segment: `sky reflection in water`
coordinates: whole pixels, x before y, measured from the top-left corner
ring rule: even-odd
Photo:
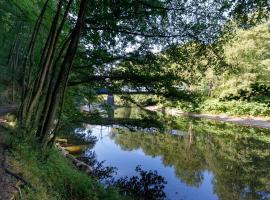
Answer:
[[[105,160],[105,165],[117,167],[118,171],[117,177],[130,176],[135,175],[135,167],[140,164],[144,170],[156,170],[168,182],[165,188],[166,195],[169,199],[176,200],[269,200],[270,194],[270,151],[269,132],[257,129],[248,128],[222,123],[217,125],[193,121],[194,124],[191,137],[188,134],[188,126],[189,122],[185,124],[186,130],[182,130],[180,135],[146,133],[138,132],[131,132],[125,129],[116,129],[109,126],[107,127],[85,125],[86,130],[92,129],[92,134],[98,139],[93,149],[89,149],[89,151],[94,150],[99,161]]]

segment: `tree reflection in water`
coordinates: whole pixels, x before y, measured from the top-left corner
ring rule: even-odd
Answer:
[[[186,118],[171,119],[169,118],[163,118],[163,124],[169,128],[164,134],[160,133],[131,132],[126,129],[117,129],[113,128],[111,133],[109,133],[111,139],[120,146],[122,150],[128,151],[142,149],[145,154],[154,157],[161,157],[163,164],[174,168],[177,177],[188,185],[195,187],[200,187],[203,183],[205,170],[213,173],[214,177],[212,182],[215,194],[222,200],[266,200],[270,199],[270,135],[268,131],[252,128],[248,128],[226,123],[219,123],[208,120],[202,120]],[[159,121],[160,116],[156,115],[155,118]],[[129,109],[128,116],[132,113]],[[119,113],[115,114],[118,118]]]
[[[143,200],[162,200],[166,198],[166,195],[164,191],[165,186],[166,182],[164,178],[162,176],[158,175],[157,171],[146,171],[141,168],[141,166],[137,166],[136,169],[135,169],[138,175],[137,176],[133,176],[129,178],[128,177],[120,178],[112,184],[118,188],[119,188],[120,193],[127,196],[131,196],[136,199]]]
[[[207,170],[213,172],[214,176],[213,184],[215,193],[218,195],[220,200],[263,200],[270,199],[270,148],[269,133],[258,129],[240,127],[235,125],[222,123],[215,123],[208,121],[194,121],[192,133],[187,123],[175,122],[182,128],[187,130],[180,133],[180,135],[139,133],[114,129],[111,135],[112,139],[124,150],[129,150],[142,149],[146,155],[151,155],[152,157],[161,156],[164,166],[172,166],[175,170],[176,176],[189,185],[199,187],[204,179],[203,172]]]

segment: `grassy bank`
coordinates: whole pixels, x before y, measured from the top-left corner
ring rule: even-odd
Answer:
[[[33,148],[33,144],[25,140],[20,139],[13,133],[12,135],[8,134],[11,152],[9,157],[9,161],[14,170],[34,188],[24,187],[22,189],[19,199],[28,200],[81,200],[90,200],[101,199],[116,200],[127,199],[122,197],[115,188],[106,188],[98,182],[95,178],[87,176],[87,175],[75,169],[71,162],[65,158],[54,148],[47,150],[45,154],[41,154],[38,149]]]

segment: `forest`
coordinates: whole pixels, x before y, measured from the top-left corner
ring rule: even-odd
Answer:
[[[269,150],[270,136],[265,127],[269,127],[270,105],[270,25],[269,16],[270,6],[268,0],[200,0],[196,1],[186,0],[0,0],[0,125],[0,153],[0,161],[4,163],[0,169],[0,178],[6,174],[20,183],[15,199],[73,200],[94,199],[200,199],[200,196],[176,196],[182,191],[172,192],[169,187],[170,183],[167,176],[161,176],[153,164],[144,164],[141,160],[135,170],[138,176],[129,176],[121,171],[122,163],[117,173],[125,175],[117,180],[118,175],[114,175],[116,169],[105,159],[100,161],[98,148],[104,136],[95,135],[95,127],[110,127],[105,141],[117,146],[117,153],[111,152],[110,157],[118,157],[122,151],[127,152],[141,151],[145,157],[153,159],[160,158],[161,167],[169,167],[173,169],[175,178],[181,180],[190,189],[199,188],[203,185],[205,173],[211,172],[213,193],[210,199],[230,200],[265,200],[270,198],[269,190],[270,176]],[[249,128],[238,125],[188,117],[190,113],[198,115],[225,116],[231,119],[260,119],[266,125]],[[168,114],[169,110],[181,113],[186,116]],[[81,155],[72,154],[77,148]],[[5,187],[5,181],[0,186]]]

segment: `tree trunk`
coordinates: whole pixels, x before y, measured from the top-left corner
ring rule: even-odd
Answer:
[[[76,24],[71,35],[71,39],[60,68],[56,82],[52,81],[50,84],[49,91],[46,97],[45,104],[43,108],[42,115],[37,132],[39,137],[39,141],[42,142],[46,141],[50,132],[52,128],[53,121],[55,120],[55,116],[57,109],[61,102],[59,101],[53,101],[56,99],[64,100],[60,97],[65,94],[65,89],[67,84],[69,75],[71,70],[73,61],[76,53],[83,24],[85,16],[86,5],[88,0],[81,0],[79,13]]]
[[[63,0],[60,0],[58,5],[57,12],[53,21],[51,30],[46,44],[43,53],[41,60],[42,67],[41,70],[40,75],[37,79],[34,88],[29,105],[27,112],[30,113],[30,115],[27,119],[27,123],[28,125],[30,121],[31,123],[31,113],[33,113],[37,111],[37,105],[39,104],[41,96],[45,94],[45,97],[48,91],[50,81],[54,79],[55,75],[55,71],[57,71],[57,67],[54,63],[54,57],[56,53],[57,46],[59,38],[60,35],[69,12],[73,0],[69,0],[64,13],[62,20],[58,26],[58,24],[63,3]],[[60,55],[64,52],[60,51]]]
[[[36,43],[37,37],[39,33],[41,25],[43,21],[44,16],[48,5],[49,0],[46,0],[46,1],[36,22],[33,30],[31,38],[27,52],[27,53],[24,59],[23,63],[23,67],[25,71],[25,75],[24,73],[25,79],[29,79],[25,82],[29,84],[30,82],[30,77],[33,60],[33,56]],[[27,69],[26,69],[28,60],[30,63],[27,75],[26,74]],[[26,88],[29,88],[29,86],[28,84]]]
[[[50,63],[53,58],[53,48],[55,44],[57,41],[57,36],[58,24],[63,4],[63,0],[59,0],[57,7],[56,13],[53,20],[47,40],[43,49],[42,55],[40,59],[40,72],[39,72],[34,84],[32,91],[29,98],[30,99],[29,104],[28,106],[27,104],[27,113],[31,115],[41,95],[46,75],[47,75],[48,69]]]
[[[22,87],[21,102],[22,102],[21,105],[19,112],[20,123],[23,119],[25,114],[26,109],[25,106],[25,99],[27,95],[27,91],[29,91],[30,87],[31,76],[33,63],[33,56],[36,43],[37,37],[39,33],[41,25],[43,21],[44,16],[48,5],[49,0],[46,0],[46,1],[36,22],[33,30],[32,33],[29,45],[25,56],[22,63],[23,67]],[[28,69],[27,68],[28,65]]]

